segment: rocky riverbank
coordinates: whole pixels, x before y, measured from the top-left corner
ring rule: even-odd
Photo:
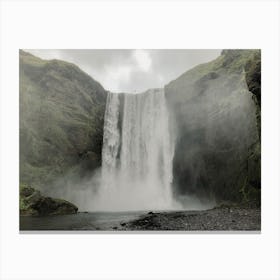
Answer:
[[[235,207],[231,208],[223,207],[200,211],[187,211],[165,212],[157,212],[159,213],[150,212],[147,214],[143,215],[138,219],[122,224],[119,228],[115,228],[115,230],[134,230],[138,231],[147,230],[160,230],[198,231],[238,231],[242,230],[253,231],[257,231],[261,230],[261,210],[258,208],[243,208]]]
[[[162,231],[180,231],[184,232],[199,231],[261,231],[261,212],[259,208],[255,208],[223,207],[225,206],[209,210],[197,211],[179,211],[157,212],[82,212],[72,215],[43,215],[37,216],[32,215],[20,217],[20,230],[68,230],[104,232],[120,232],[125,231],[129,232]]]

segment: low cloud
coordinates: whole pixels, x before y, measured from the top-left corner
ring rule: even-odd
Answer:
[[[42,50],[34,49],[27,49],[27,51],[44,59],[60,59],[74,63],[91,76],[102,84],[104,88],[113,92],[142,92],[150,88],[155,88],[162,87],[191,68],[199,64],[204,63],[216,58],[220,54],[221,50],[166,50],[162,49],[156,50],[143,49],[131,50],[124,49],[112,50],[106,49],[102,50],[76,49],[78,50],[64,49],[59,50],[51,49],[46,49]]]

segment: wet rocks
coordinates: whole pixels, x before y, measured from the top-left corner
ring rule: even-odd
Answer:
[[[40,191],[34,189],[28,186],[21,186],[20,191],[20,215],[24,215],[26,216],[33,215],[55,215],[74,214],[78,212],[78,207],[71,203],[65,200],[47,197],[41,195]]]

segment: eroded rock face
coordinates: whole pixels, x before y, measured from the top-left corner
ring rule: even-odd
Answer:
[[[197,66],[166,86],[165,91],[167,101],[172,118],[174,133],[176,140],[175,153],[173,163],[173,178],[174,188],[177,195],[192,194],[202,197],[212,197],[219,201],[240,201],[260,198],[260,124],[258,120],[259,107],[256,101],[256,95],[249,90],[253,87],[248,88],[245,67],[249,60],[254,60],[256,51],[228,50],[223,52],[221,56],[209,63]]]
[[[256,105],[256,113],[258,129],[259,137],[260,141],[261,139],[261,53],[262,52],[259,51],[255,52],[251,59],[249,59],[245,66],[245,72],[246,72],[245,76],[249,91],[254,95],[254,97]]]
[[[22,186],[20,189],[20,215],[54,215],[73,214],[77,213],[78,207],[71,203],[65,200],[48,197],[42,196],[39,191],[27,186]]]

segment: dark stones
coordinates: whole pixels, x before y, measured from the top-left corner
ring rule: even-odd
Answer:
[[[135,220],[128,222],[126,226],[123,230],[135,230],[139,231],[144,230],[154,230],[159,231],[163,230],[198,231],[202,231],[206,230],[211,231],[218,231],[225,230],[223,231],[246,230],[261,230],[261,210],[258,208],[249,208],[236,205],[228,211],[228,209],[223,207],[221,208],[216,208],[208,210],[196,211],[163,212],[152,215],[144,215]]]

